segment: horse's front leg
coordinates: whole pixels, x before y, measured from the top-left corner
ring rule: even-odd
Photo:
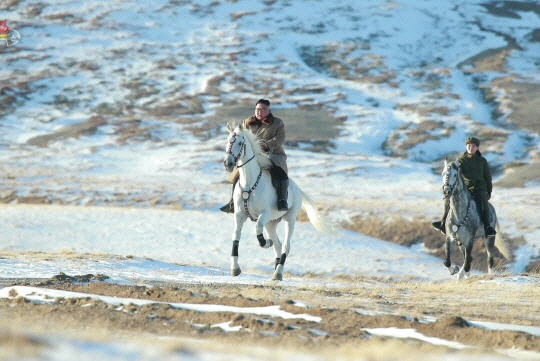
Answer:
[[[267,248],[272,247],[273,243],[271,239],[266,240],[263,234],[263,230],[266,224],[269,222],[271,213],[270,214],[270,210],[264,210],[260,215],[256,223],[256,232],[257,238],[261,247],[263,248]]]
[[[247,218],[247,216],[242,212],[236,212],[235,215],[235,228],[232,237],[233,242],[231,258],[231,276],[238,276],[241,272],[238,262],[238,256],[239,242],[241,235],[242,228]]]
[[[468,279],[472,261],[472,257],[473,239],[471,239],[463,245],[461,247],[464,259],[464,261],[463,265],[458,274],[458,280],[460,280],[467,276]]]
[[[454,275],[459,269],[459,267],[451,264],[451,239],[447,237],[445,243],[445,255],[444,264],[447,268],[450,273],[450,275]]]

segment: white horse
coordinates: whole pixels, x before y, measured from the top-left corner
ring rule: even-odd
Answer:
[[[290,251],[291,241],[297,216],[303,206],[306,211],[310,221],[318,231],[330,233],[334,230],[332,225],[320,215],[314,204],[292,179],[289,179],[288,195],[287,200],[289,207],[288,211],[277,211],[277,194],[272,182],[269,170],[272,166],[271,160],[262,150],[255,136],[251,132],[240,125],[233,129],[229,123],[226,128],[230,132],[227,142],[225,158],[223,162],[226,170],[231,173],[235,167],[239,170],[239,180],[233,191],[235,228],[232,237],[233,242],[231,266],[231,276],[238,276],[241,272],[238,261],[238,249],[243,225],[248,218],[256,222],[256,233],[260,246],[264,248],[274,247],[275,257],[275,271],[272,277],[273,280],[282,280],[285,261]],[[285,238],[283,243],[279,240],[276,230],[278,224],[281,220],[285,220]],[[266,232],[266,238],[263,234],[263,228]]]
[[[458,280],[468,276],[471,267],[473,243],[474,239],[481,238],[484,240],[487,254],[487,259],[488,273],[492,275],[494,246],[496,246],[506,259],[511,259],[511,255],[501,235],[499,225],[494,207],[489,203],[490,212],[490,225],[495,228],[497,232],[495,236],[490,236],[486,237],[483,222],[472,194],[465,186],[465,183],[460,169],[456,162],[449,163],[445,160],[444,168],[442,173],[443,183],[443,193],[445,198],[449,198],[450,204],[450,210],[445,221],[446,235],[444,264],[452,275],[459,271],[457,276]],[[456,242],[460,249],[464,258],[464,262],[461,268],[451,265],[450,254],[450,245],[452,241]]]

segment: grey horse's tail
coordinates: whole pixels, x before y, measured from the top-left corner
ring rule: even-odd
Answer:
[[[498,221],[496,223],[496,228],[495,245],[499,251],[507,260],[511,260],[512,258],[511,252],[510,252],[506,243],[501,234],[501,233]]]
[[[336,231],[336,226],[332,224],[329,220],[322,216],[318,211],[313,201],[301,190],[300,190],[302,197],[302,205],[306,212],[308,216],[309,220],[317,230],[323,233],[331,234]]]

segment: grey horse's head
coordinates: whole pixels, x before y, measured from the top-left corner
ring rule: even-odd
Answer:
[[[442,172],[443,184],[442,188],[444,193],[445,197],[450,197],[455,189],[458,182],[460,170],[456,162],[450,162],[449,164],[445,158],[445,164]]]
[[[242,134],[241,130],[243,129],[241,125],[235,129],[229,124],[227,124],[227,129],[229,132],[229,137],[227,138],[226,151],[225,157],[223,162],[225,169],[230,173],[234,168],[239,159],[240,159],[245,151],[245,144],[246,140]],[[240,129],[240,132],[235,131]]]

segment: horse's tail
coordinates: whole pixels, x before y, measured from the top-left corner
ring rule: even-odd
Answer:
[[[496,228],[495,245],[499,251],[507,260],[511,260],[512,258],[511,252],[509,250],[506,243],[501,234],[501,233],[498,221],[496,223]]]
[[[329,220],[319,213],[313,201],[300,189],[302,197],[302,206],[305,210],[308,216],[309,220],[317,230],[321,232],[330,234],[335,232],[336,226],[332,223]]]

